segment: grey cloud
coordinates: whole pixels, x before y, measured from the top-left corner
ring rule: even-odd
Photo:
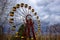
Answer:
[[[39,0],[41,1],[37,1],[37,6],[46,6],[52,2],[54,2],[54,0]]]
[[[16,5],[14,4],[21,3],[22,2],[27,3],[33,7],[37,12],[38,10],[38,13],[40,17],[41,21],[49,22],[49,24],[59,23],[58,22],[60,23],[60,0],[40,0],[42,1],[38,0],[37,1],[36,0],[37,4],[32,3],[27,0],[21,1],[23,0],[20,1],[18,0],[14,1],[16,0],[9,0],[8,2],[7,9],[5,13],[7,13],[5,15],[9,13],[12,7]],[[8,3],[11,2],[11,4]]]
[[[49,1],[49,0],[46,0],[44,1],[42,0],[42,2],[40,1],[40,2],[37,2],[37,6],[40,7],[42,6],[43,8],[42,8],[42,11],[45,11],[45,12],[50,12],[50,14],[52,13],[53,14],[53,11],[54,13],[59,13],[60,12],[60,8],[59,7],[60,7],[59,3],[60,4],[60,1],[59,0]],[[40,6],[38,6],[38,3]],[[43,3],[43,2],[45,2]],[[43,6],[42,5],[43,5]]]
[[[60,0],[40,0],[42,1],[37,1],[37,5],[39,8],[38,12],[40,13],[39,16],[40,14],[41,21],[45,21],[51,23],[49,24],[60,23],[59,19],[60,21]],[[48,14],[50,16],[47,17]],[[48,17],[46,19],[43,18]]]

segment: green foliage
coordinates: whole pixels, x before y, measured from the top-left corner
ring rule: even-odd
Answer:
[[[24,27],[25,29],[24,24],[22,24],[19,29],[18,31],[20,36],[22,36],[22,35],[24,31]]]
[[[22,24],[18,30],[18,36],[21,36],[18,38],[17,38],[13,36],[12,35],[11,40],[16,40],[20,39],[21,40],[21,37],[22,35],[23,37],[24,27],[25,29],[24,24]]]

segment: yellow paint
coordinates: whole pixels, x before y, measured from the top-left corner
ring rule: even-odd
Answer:
[[[25,38],[23,36],[20,38]]]
[[[20,6],[20,4],[18,4],[17,3],[16,8],[19,8]]]

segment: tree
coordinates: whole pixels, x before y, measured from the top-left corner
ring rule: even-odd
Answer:
[[[19,29],[18,32],[20,34],[18,34],[20,37],[20,39],[23,35],[25,27],[24,24],[22,24]]]
[[[9,13],[12,8],[16,3],[16,1],[14,0],[0,0],[0,27],[3,27],[3,29],[5,25],[9,23],[8,22]]]
[[[3,35],[3,32],[5,25],[8,24],[8,18],[10,10],[11,8],[12,10],[12,5],[13,7],[16,3],[16,0],[0,0],[0,27],[2,30],[2,31],[0,30],[0,34],[2,32]],[[2,38],[1,40],[3,40]],[[5,39],[4,38],[4,40],[5,40]]]
[[[48,33],[49,32],[50,36],[50,40],[57,40],[57,32],[59,36],[60,32],[60,24],[53,24],[55,25],[50,25],[47,29]],[[52,37],[54,33],[54,38],[51,38],[51,35]],[[48,31],[48,30],[49,30],[50,31]]]

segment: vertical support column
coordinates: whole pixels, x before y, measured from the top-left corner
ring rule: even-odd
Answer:
[[[32,31],[34,40],[36,40],[36,39],[35,35],[33,25],[32,27]]]
[[[34,28],[33,23],[31,18],[30,21],[30,26],[32,29],[33,36],[34,40],[36,40],[35,33],[34,32]]]
[[[29,19],[27,19],[28,16],[32,16],[30,14],[26,16],[26,19],[28,31],[28,35],[29,39],[27,40],[31,40],[30,30],[32,27],[33,39],[34,40],[36,40],[35,36],[34,29],[33,23],[31,18]]]

